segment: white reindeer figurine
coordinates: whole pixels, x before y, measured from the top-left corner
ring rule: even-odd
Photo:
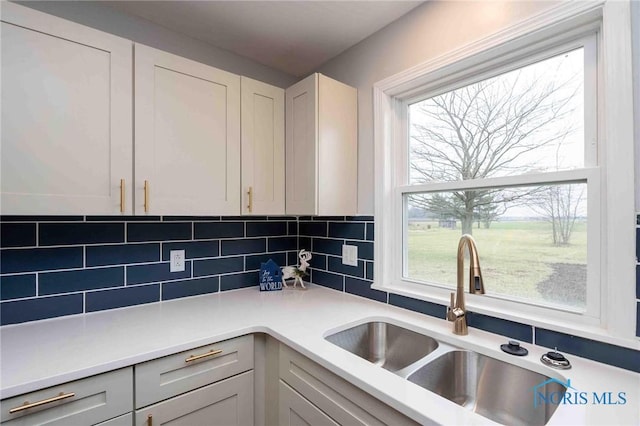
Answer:
[[[281,268],[282,272],[282,281],[283,287],[287,288],[286,279],[294,279],[293,287],[295,288],[298,281],[303,289],[306,289],[302,278],[307,275],[306,270],[309,265],[308,261],[312,258],[312,254],[304,249],[299,252],[299,258],[300,262],[299,266],[287,266]]]

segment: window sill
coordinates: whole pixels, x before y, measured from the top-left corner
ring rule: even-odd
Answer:
[[[582,324],[574,324],[568,325],[559,323],[557,319],[552,320],[531,314],[524,314],[520,311],[504,307],[496,308],[489,308],[476,301],[483,297],[465,293],[466,307],[470,311],[522,324],[533,326],[535,335],[535,328],[541,328],[597,341],[640,351],[640,340],[636,337],[629,338],[612,336],[605,327]],[[445,306],[449,306],[449,299],[440,295],[430,294],[428,290],[419,285],[396,284],[388,285],[380,285],[375,283],[370,287],[373,289]],[[634,324],[630,324],[629,328],[633,334]]]

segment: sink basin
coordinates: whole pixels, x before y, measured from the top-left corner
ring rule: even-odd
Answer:
[[[330,342],[385,369],[395,372],[404,368],[421,359],[438,348],[438,342],[432,338],[386,322],[368,322],[331,335],[325,338]]]
[[[444,354],[425,365],[408,376],[408,380],[416,384],[494,421],[510,425],[545,425],[557,408],[557,404],[546,404],[540,403],[534,406],[534,391],[548,395],[555,392],[561,397],[567,388],[554,380],[539,387],[538,386],[551,379],[544,375],[470,351],[455,350]]]

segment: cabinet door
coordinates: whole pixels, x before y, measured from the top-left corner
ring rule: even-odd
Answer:
[[[293,215],[313,215],[317,214],[317,129],[318,124],[317,95],[318,74],[314,74],[286,89],[286,213]]]
[[[319,75],[318,101],[319,105],[318,144],[318,210],[317,215],[357,215],[357,89],[322,75]]]
[[[122,200],[120,186],[123,179],[125,200],[131,200],[132,176],[132,42],[12,3],[1,2],[1,129],[1,214],[104,214],[131,213],[132,203]]]
[[[281,215],[285,213],[285,150],[284,127],[284,90],[246,77],[241,77],[241,116],[242,188],[243,194],[242,213],[246,215],[256,214],[261,215]]]
[[[149,47],[135,44],[135,213],[140,214],[147,213],[156,215],[175,214],[212,215],[231,215],[240,213],[240,77],[224,71]]]
[[[284,345],[280,345],[279,372],[281,380],[287,384],[338,423],[345,425],[362,426],[367,425],[416,426],[417,423],[365,392],[295,351]]]
[[[173,426],[194,426],[198,425],[217,426],[253,425],[253,370],[181,395],[135,412],[136,425],[159,426],[169,424]]]
[[[318,408],[282,381],[278,382],[280,387],[279,404],[279,424],[283,426],[334,426],[338,424]]]
[[[3,400],[0,405],[2,425],[18,426],[37,425],[61,426],[74,425],[92,425],[124,414],[133,410],[133,372],[131,367],[122,369],[75,381]],[[26,402],[32,403],[34,407],[11,413],[10,410],[23,406]]]

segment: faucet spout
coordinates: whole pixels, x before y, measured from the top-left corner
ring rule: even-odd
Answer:
[[[485,294],[484,285],[480,266],[478,253],[475,241],[471,235],[464,234],[459,241],[457,256],[457,284],[456,293],[451,293],[451,302],[447,314],[447,319],[454,323],[453,333],[459,335],[468,335],[468,330],[466,316],[466,309],[464,297],[464,270],[465,250],[468,250],[470,259],[469,272],[469,293],[476,294]]]

